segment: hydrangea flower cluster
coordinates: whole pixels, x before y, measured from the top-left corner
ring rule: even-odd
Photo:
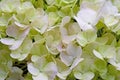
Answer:
[[[120,12],[120,0],[0,0],[0,80],[120,80]]]

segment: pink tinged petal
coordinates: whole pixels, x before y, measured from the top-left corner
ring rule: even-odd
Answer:
[[[18,40],[14,42],[14,44],[9,46],[10,50],[15,50],[19,48],[23,41],[24,40]]]
[[[19,33],[20,34],[19,30],[19,26],[18,28],[15,24],[11,24],[13,25],[8,26],[6,32],[7,35],[11,37],[15,37],[14,38],[18,37]]]
[[[28,34],[30,30],[30,28],[26,28],[21,34],[19,38],[21,39],[21,38],[25,39],[25,38]]]
[[[6,31],[6,34],[11,37],[12,37],[16,38],[14,39],[25,38],[28,33],[30,29],[28,28],[27,28],[23,30],[20,29],[17,25],[13,24],[9,26],[8,27]]]
[[[60,44],[57,46],[57,49],[59,52],[66,51],[62,46],[64,45],[62,43],[58,43]]]
[[[15,41],[14,39],[10,38],[3,38],[0,40],[1,42],[2,43],[6,45],[13,45]]]

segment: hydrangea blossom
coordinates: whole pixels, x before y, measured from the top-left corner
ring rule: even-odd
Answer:
[[[119,80],[120,78],[120,20],[120,0],[0,0],[0,80]]]

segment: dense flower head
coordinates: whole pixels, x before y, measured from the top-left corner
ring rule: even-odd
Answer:
[[[0,0],[0,80],[120,80],[120,12],[120,0]]]

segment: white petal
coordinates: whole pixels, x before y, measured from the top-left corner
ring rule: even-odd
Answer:
[[[41,29],[40,31],[42,35],[44,32],[45,32],[48,27],[48,25],[44,25]]]
[[[83,74],[79,72],[75,72],[74,75],[77,79],[84,80],[90,80],[94,77],[94,73],[92,72],[87,72]]]
[[[91,79],[95,76],[93,72],[88,72],[84,74],[83,75],[83,80],[93,80]]]
[[[50,71],[57,72],[57,68],[54,62],[51,62],[49,63],[45,66],[44,71]]]
[[[73,45],[71,42],[70,44],[68,44],[66,51],[70,56],[76,57],[80,57],[81,53],[82,55],[82,50],[80,46]]]
[[[26,27],[27,29],[27,26],[22,24],[18,22],[14,22],[16,25],[24,30]]]
[[[32,55],[31,59],[33,63],[34,62],[38,61],[38,60],[40,57],[36,55]]]
[[[19,34],[19,29],[15,24],[11,24],[13,25],[8,26],[6,32],[7,35],[11,37],[17,38],[20,33]]]
[[[96,17],[96,12],[93,10],[89,8],[84,8],[80,10],[77,15],[78,18],[81,18],[81,20],[87,23],[88,23],[92,24]],[[89,14],[89,15],[88,16],[88,14]]]
[[[75,67],[82,61],[85,59],[81,58],[76,58],[72,64],[70,68],[71,70]]]
[[[109,58],[109,63],[116,67],[117,70],[120,70],[120,63],[116,63],[116,62],[112,57],[110,60]]]
[[[50,80],[53,80],[57,74],[57,66],[52,62],[49,63],[45,66],[44,71],[49,77]]]
[[[19,36],[20,39],[25,39],[25,38],[28,34],[30,30],[30,28],[26,28]]]
[[[18,37],[21,39],[16,40],[13,45],[10,46],[11,51],[12,50],[15,50],[19,48],[21,45],[23,41],[29,32],[30,29],[28,28]]]
[[[80,18],[75,16],[74,18],[75,18],[78,23],[80,27],[83,31],[90,29],[94,29],[93,28],[92,26],[85,22]]]
[[[81,9],[78,13],[76,17],[75,15],[74,17],[78,23],[80,27],[83,31],[90,29],[93,29],[93,25],[94,27],[93,22],[95,25],[95,22],[94,22],[96,18],[97,15],[95,11],[89,8],[85,8]],[[89,14],[89,15],[88,16],[88,14]]]
[[[13,58],[17,59],[22,55],[19,53],[12,53],[9,55]]]
[[[70,21],[70,17],[68,16],[67,16],[62,19],[62,23],[61,26],[63,26]]]
[[[11,50],[15,50],[19,48],[23,41],[24,40],[18,40],[16,41],[15,41],[13,45],[9,46]]]
[[[79,72],[75,72],[74,74],[75,78],[80,79],[82,79],[82,74]]]
[[[71,73],[71,70],[67,70],[60,73],[57,73],[57,76],[61,79],[66,80],[67,76]]]
[[[46,74],[42,73],[38,73],[40,74],[37,76],[32,76],[33,80],[49,80]]]
[[[113,5],[111,1],[107,0],[109,1],[106,1],[104,6],[102,10],[101,11],[103,15],[103,16],[110,15],[114,15],[118,13],[118,11],[117,7]]]
[[[25,53],[21,54],[21,56],[17,59],[20,61],[24,60],[28,55],[28,53]]]
[[[72,64],[73,58],[74,57],[70,56],[66,53],[62,52],[61,54],[60,52],[60,58],[62,62],[68,66],[70,66]]]
[[[104,21],[108,28],[112,26],[113,26],[119,22],[119,19],[118,19],[113,16],[105,16],[104,19]]]
[[[69,44],[71,42],[76,39],[76,35],[69,36],[65,35],[62,36],[63,40],[62,38],[63,43]]]
[[[28,70],[31,74],[36,76],[40,74],[38,73],[40,73],[38,69],[34,67],[35,66],[31,63],[28,63],[27,68],[28,66]]]
[[[98,51],[94,50],[93,49],[93,54],[97,57],[102,60],[104,60],[104,59],[100,53]]]
[[[1,43],[8,45],[13,45],[15,41],[14,39],[10,38],[2,38],[1,41],[0,39]]]
[[[80,33],[79,35],[78,33],[76,40],[77,38],[77,41],[80,45],[84,47],[84,45],[85,47],[87,43],[88,45],[88,42],[82,33]]]

